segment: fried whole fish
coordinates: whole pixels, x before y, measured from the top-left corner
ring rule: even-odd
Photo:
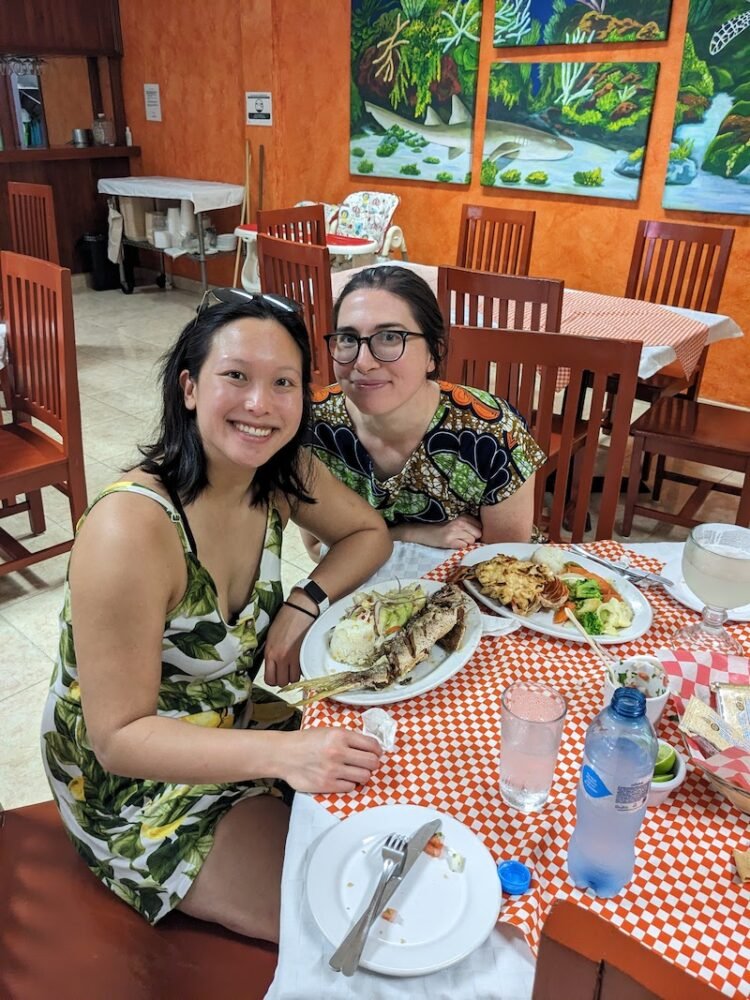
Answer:
[[[427,659],[436,643],[451,653],[460,647],[465,634],[466,601],[460,589],[453,584],[447,584],[430,597],[422,609],[384,646],[379,649],[369,664],[358,670],[343,671],[319,677],[300,680],[283,688],[283,692],[301,690],[306,697],[299,703],[303,705],[354,689],[379,690],[404,679],[419,663]]]

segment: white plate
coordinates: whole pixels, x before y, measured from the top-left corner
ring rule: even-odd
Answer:
[[[682,561],[681,556],[673,559],[665,565],[662,574],[669,579],[674,580],[674,585],[663,587],[674,600],[697,612],[701,613],[705,604],[690,589],[684,579],[682,571]],[[736,622],[750,622],[750,604],[727,611],[728,620]]]
[[[353,814],[325,834],[312,853],[306,879],[307,898],[317,925],[336,949],[371,896],[382,870],[382,847],[387,835],[393,832],[410,836],[423,824],[439,817],[446,844],[465,857],[465,870],[461,873],[451,872],[445,859],[421,854],[388,905],[397,911],[398,919],[395,923],[378,919],[372,927],[362,955],[361,966],[375,972],[396,976],[424,975],[459,962],[485,941],[497,921],[502,901],[498,875],[492,856],[475,834],[452,817],[417,805],[385,805]]]
[[[633,608],[634,616],[631,625],[614,636],[596,635],[596,641],[602,644],[618,644],[632,641],[645,633],[652,623],[652,609],[642,592],[617,572],[604,567],[576,554],[568,553],[571,561],[611,582],[620,595]],[[578,642],[586,642],[584,638],[572,624],[554,624],[552,610],[543,610],[527,616],[517,615],[508,608],[484,595],[474,581],[464,580],[464,586],[483,604],[497,613],[505,615],[519,622],[529,629],[551,636]],[[527,560],[539,546],[534,544],[510,543],[481,546],[467,554],[463,560],[463,565],[474,565],[500,554]]]
[[[434,689],[461,669],[471,657],[482,635],[481,613],[475,603],[467,597],[466,631],[461,648],[450,654],[436,645],[426,660],[419,664],[408,676],[413,679],[408,683],[398,683],[377,691],[353,690],[333,697],[332,700],[354,705],[371,706],[390,704],[406,700]],[[353,603],[353,594],[336,602],[316,620],[304,639],[300,653],[300,666],[304,678],[320,677],[349,669],[362,669],[356,666],[350,667],[333,659],[329,652],[330,633]],[[433,594],[444,585],[434,581],[418,579],[381,581],[365,590],[383,592],[417,583],[429,594]]]

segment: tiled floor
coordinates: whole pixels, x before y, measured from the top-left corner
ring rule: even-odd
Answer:
[[[157,411],[156,367],[161,354],[193,313],[199,296],[180,290],[165,292],[146,287],[127,297],[118,291],[102,292],[79,290],[74,297],[87,484],[90,497],[121,474],[136,459],[135,443],[148,440]],[[57,643],[57,622],[67,554],[0,579],[0,802],[7,808],[50,798],[41,764],[38,737],[41,713]],[[70,526],[67,500],[53,489],[43,495],[49,530],[40,539],[29,538],[26,515],[5,519],[3,525],[32,548],[69,537]],[[312,567],[294,525],[289,526],[284,537],[283,580],[287,588]],[[631,540],[682,539],[686,532],[650,521],[637,522]],[[703,510],[704,519],[733,520],[737,501],[718,494],[710,499]],[[662,503],[672,507],[687,488],[676,484],[665,485]]]

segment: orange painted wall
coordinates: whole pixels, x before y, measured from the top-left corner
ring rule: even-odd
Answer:
[[[464,202],[506,204],[538,212],[531,273],[563,278],[569,286],[619,294],[624,288],[637,220],[642,217],[734,226],[737,231],[721,307],[750,333],[750,217],[662,211],[661,201],[689,0],[674,0],[668,41],[617,48],[618,58],[662,63],[640,198],[635,203],[543,194],[515,197],[503,191],[485,191],[479,184],[483,109],[486,105],[489,65],[498,55],[490,43],[494,0],[486,0],[477,101],[478,118],[471,187],[350,176],[348,169],[350,0],[212,0],[209,28],[203,0],[162,0],[156,17],[153,1],[120,0],[125,56],[123,63],[126,104],[135,139],[143,148],[142,172],[182,175],[243,183],[243,138],[250,138],[253,157],[253,208],[257,208],[259,147],[265,146],[264,207],[279,207],[306,198],[334,202],[362,187],[396,191],[402,200],[396,217],[407,238],[410,259],[436,264],[454,262],[460,208]],[[750,406],[750,338],[713,346],[704,383],[706,396]],[[274,128],[243,127],[243,97],[245,89],[272,89]],[[144,122],[142,83],[160,82],[165,121],[161,124]],[[586,60],[612,60],[613,46],[586,47]],[[551,47],[534,51],[534,59],[558,59],[570,49]],[[504,50],[502,58],[524,60],[532,58],[521,50]]]

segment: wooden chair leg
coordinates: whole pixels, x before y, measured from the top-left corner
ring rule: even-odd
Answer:
[[[46,522],[41,493],[40,489],[26,494],[26,499],[29,505],[29,519],[32,532],[35,535],[43,534],[46,529]]]
[[[646,452],[643,456],[641,467],[639,473],[640,478],[645,482],[648,480],[650,474],[652,457],[650,453]]]
[[[652,489],[652,499],[657,502],[660,498],[661,490],[664,481],[666,456],[659,454],[657,457],[654,477],[654,481]]]
[[[627,537],[631,534],[632,528],[634,508],[636,503],[640,481],[640,475],[643,462],[644,448],[644,436],[634,434],[631,458],[631,464],[628,479],[628,486],[626,496],[621,533]]]
[[[750,527],[750,461],[748,461],[745,468],[743,485],[742,486],[739,505],[736,517],[736,524],[747,528]]]

